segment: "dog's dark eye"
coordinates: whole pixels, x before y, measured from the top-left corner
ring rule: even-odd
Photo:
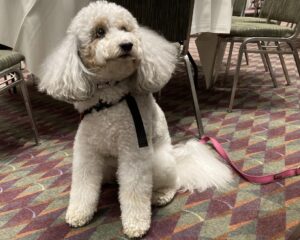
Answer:
[[[106,32],[105,31],[103,28],[97,28],[96,31],[96,38],[103,38],[104,37]]]
[[[120,29],[123,31],[128,32],[128,29],[126,27],[122,26]]]

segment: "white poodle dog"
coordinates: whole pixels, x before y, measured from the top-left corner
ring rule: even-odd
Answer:
[[[151,204],[160,206],[170,202],[178,190],[204,190],[209,187],[223,187],[231,181],[231,172],[227,167],[216,159],[204,145],[192,140],[177,146],[172,146],[167,124],[164,114],[151,94],[161,89],[171,77],[177,61],[178,48],[154,32],[139,26],[135,18],[123,7],[104,1],[98,1],[89,4],[77,14],[67,31],[67,35],[60,45],[45,62],[40,77],[39,89],[60,100],[73,103],[76,109],[84,115],[75,137],[73,162],[72,183],[69,204],[66,215],[66,222],[75,228],[89,223],[96,211],[102,183],[117,179],[119,186],[119,199],[121,207],[121,216],[124,233],[130,237],[139,237],[145,234],[150,227],[151,217]],[[148,141],[148,147],[139,147],[133,116],[124,98],[129,93],[136,99]]]

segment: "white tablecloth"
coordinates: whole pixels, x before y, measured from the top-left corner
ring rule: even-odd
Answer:
[[[232,5],[232,0],[195,0],[195,4],[194,9],[192,25],[191,30],[191,34],[199,33],[203,32],[220,33],[229,33],[231,27]]]
[[[37,73],[41,63],[51,52],[56,45],[61,41],[65,34],[66,30],[72,19],[81,8],[88,4],[90,0],[0,0],[0,43],[9,46],[22,53],[26,58],[26,62],[27,66],[32,73]]]
[[[35,73],[38,71],[40,64],[45,58],[62,39],[71,20],[82,7],[88,4],[92,0],[0,0],[0,43],[12,47],[25,55],[27,66],[31,72]],[[193,21],[191,33],[210,32],[224,33],[229,32],[231,21],[231,0],[195,0]]]

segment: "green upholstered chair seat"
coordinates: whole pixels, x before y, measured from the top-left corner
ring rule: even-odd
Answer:
[[[267,21],[267,19],[266,18],[252,17],[235,16],[234,16],[232,16],[232,22],[253,22],[266,23]]]
[[[276,25],[277,24],[259,23],[235,22],[232,22],[230,36],[247,37],[287,37],[291,36],[294,32],[294,30],[288,27]]]
[[[7,68],[11,67],[19,63],[26,58],[21,54],[13,51],[7,50],[0,50],[0,71],[2,71]]]
[[[255,17],[246,17],[240,16],[242,17],[236,16],[232,16],[232,22],[241,22],[258,23],[267,23],[267,18]],[[272,20],[271,19],[270,23],[274,24],[278,23],[276,21]]]

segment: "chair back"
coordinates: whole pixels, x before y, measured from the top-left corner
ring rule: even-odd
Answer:
[[[233,16],[244,16],[245,10],[247,4],[247,0],[235,0],[233,7]]]
[[[298,23],[300,20],[300,0],[273,0],[273,5],[270,13],[268,18],[272,20],[276,20],[282,22],[294,23]]]
[[[264,0],[262,3],[262,5],[259,17],[264,18],[268,18],[274,2],[275,5],[277,0]]]
[[[158,32],[170,41],[175,42],[179,42],[189,40],[192,18],[194,4],[194,0],[108,0],[122,6],[129,10],[142,26],[146,26]]]

